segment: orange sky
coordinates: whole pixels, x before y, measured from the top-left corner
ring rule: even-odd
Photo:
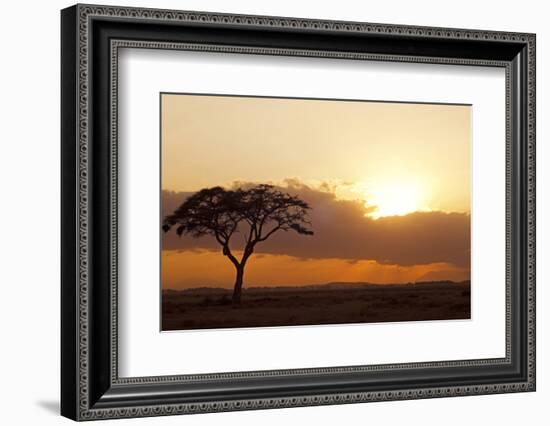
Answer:
[[[407,266],[387,265],[368,260],[354,262],[334,258],[314,260],[306,260],[295,257],[280,255],[260,254],[252,257],[246,268],[245,279],[252,286],[293,286],[319,284],[334,282],[358,282],[395,283],[436,280],[442,279],[460,281],[469,279],[469,269],[443,263]],[[220,253],[206,250],[190,251],[165,250],[162,254],[163,289],[177,289],[207,286],[230,287],[234,279],[234,267]]]
[[[162,99],[162,168],[163,214],[169,214],[189,194],[202,188],[220,185],[228,187],[244,183],[272,183],[306,200],[311,205],[314,236],[282,235],[259,245],[246,268],[245,286],[322,284],[335,281],[404,282],[436,279],[469,280],[469,245],[471,108],[467,106],[309,100],[217,96],[172,95],[163,94]],[[163,288],[183,288],[203,286],[232,287],[235,270],[213,241],[165,235],[163,239],[162,272]]]

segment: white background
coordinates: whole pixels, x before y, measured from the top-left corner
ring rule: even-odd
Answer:
[[[71,3],[56,0],[48,2],[32,1],[4,4],[2,10],[2,62],[0,84],[1,126],[0,184],[3,198],[0,225],[0,245],[2,264],[0,271],[0,320],[2,335],[0,358],[0,396],[2,403],[2,424],[69,424],[68,420],[58,417],[59,365],[59,9]],[[544,120],[550,113],[548,85],[544,77],[550,75],[550,34],[544,2],[534,0],[516,1],[468,1],[445,3],[438,1],[415,1],[355,2],[343,0],[332,2],[284,0],[256,2],[243,0],[141,1],[119,2],[142,6],[379,22],[537,32],[538,174],[537,178],[538,208],[537,246],[538,268],[538,374],[538,391],[534,393],[351,405],[203,415],[198,416],[108,421],[101,424],[140,424],[237,425],[314,423],[322,425],[353,424],[464,425],[487,421],[498,425],[547,424],[550,395],[549,339],[550,326],[550,293],[546,285],[550,277],[549,220],[550,151],[546,144],[549,126]]]
[[[216,53],[123,49],[119,56],[119,228],[119,374],[124,377],[299,368],[505,357],[505,177],[505,74],[502,68],[473,67],[421,64],[379,63],[311,58],[228,55]],[[436,102],[472,104],[473,174],[472,249],[472,320],[241,329],[159,333],[159,226],[160,220],[156,202],[160,198],[159,165],[159,92],[247,94],[251,95]],[[220,356],[219,348],[231,348]]]

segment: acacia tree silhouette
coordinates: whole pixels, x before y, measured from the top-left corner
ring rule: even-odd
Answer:
[[[234,304],[240,304],[245,266],[257,244],[266,240],[278,231],[293,231],[302,235],[313,235],[307,216],[310,206],[298,197],[283,192],[268,184],[261,184],[250,188],[227,190],[221,187],[217,187],[202,189],[186,199],[172,214],[165,217],[162,228],[166,233],[174,226],[178,235],[187,234],[197,238],[207,235],[213,236],[222,247],[222,252],[236,268],[236,275],[232,300]],[[237,233],[242,233],[244,240],[243,254],[240,260],[231,252],[230,239]]]

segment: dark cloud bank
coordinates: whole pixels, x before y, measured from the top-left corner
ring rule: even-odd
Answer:
[[[425,212],[417,212],[402,216],[385,217],[373,219],[364,215],[371,210],[360,201],[338,200],[332,192],[314,189],[295,182],[282,189],[307,201],[313,209],[309,213],[315,236],[300,236],[292,232],[280,232],[275,234],[268,240],[257,246],[255,253],[284,254],[301,258],[339,258],[351,261],[364,260],[374,260],[380,263],[395,264],[405,266],[443,262],[466,268],[470,268],[470,215],[465,213]],[[197,249],[220,250],[219,246],[211,236],[195,239],[187,236],[177,237],[173,231],[163,235],[163,249]],[[190,193],[162,191],[163,215],[172,213]],[[233,236],[234,248],[238,249],[242,238],[239,234]]]

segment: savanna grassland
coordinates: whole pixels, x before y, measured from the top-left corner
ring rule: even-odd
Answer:
[[[231,290],[219,288],[197,288],[178,291],[165,289],[162,294],[162,330],[215,329],[224,328],[360,323],[437,320],[470,319],[470,281],[457,282],[443,281],[406,284],[334,283],[300,287],[253,287],[243,290],[241,304],[233,304],[231,300]]]

